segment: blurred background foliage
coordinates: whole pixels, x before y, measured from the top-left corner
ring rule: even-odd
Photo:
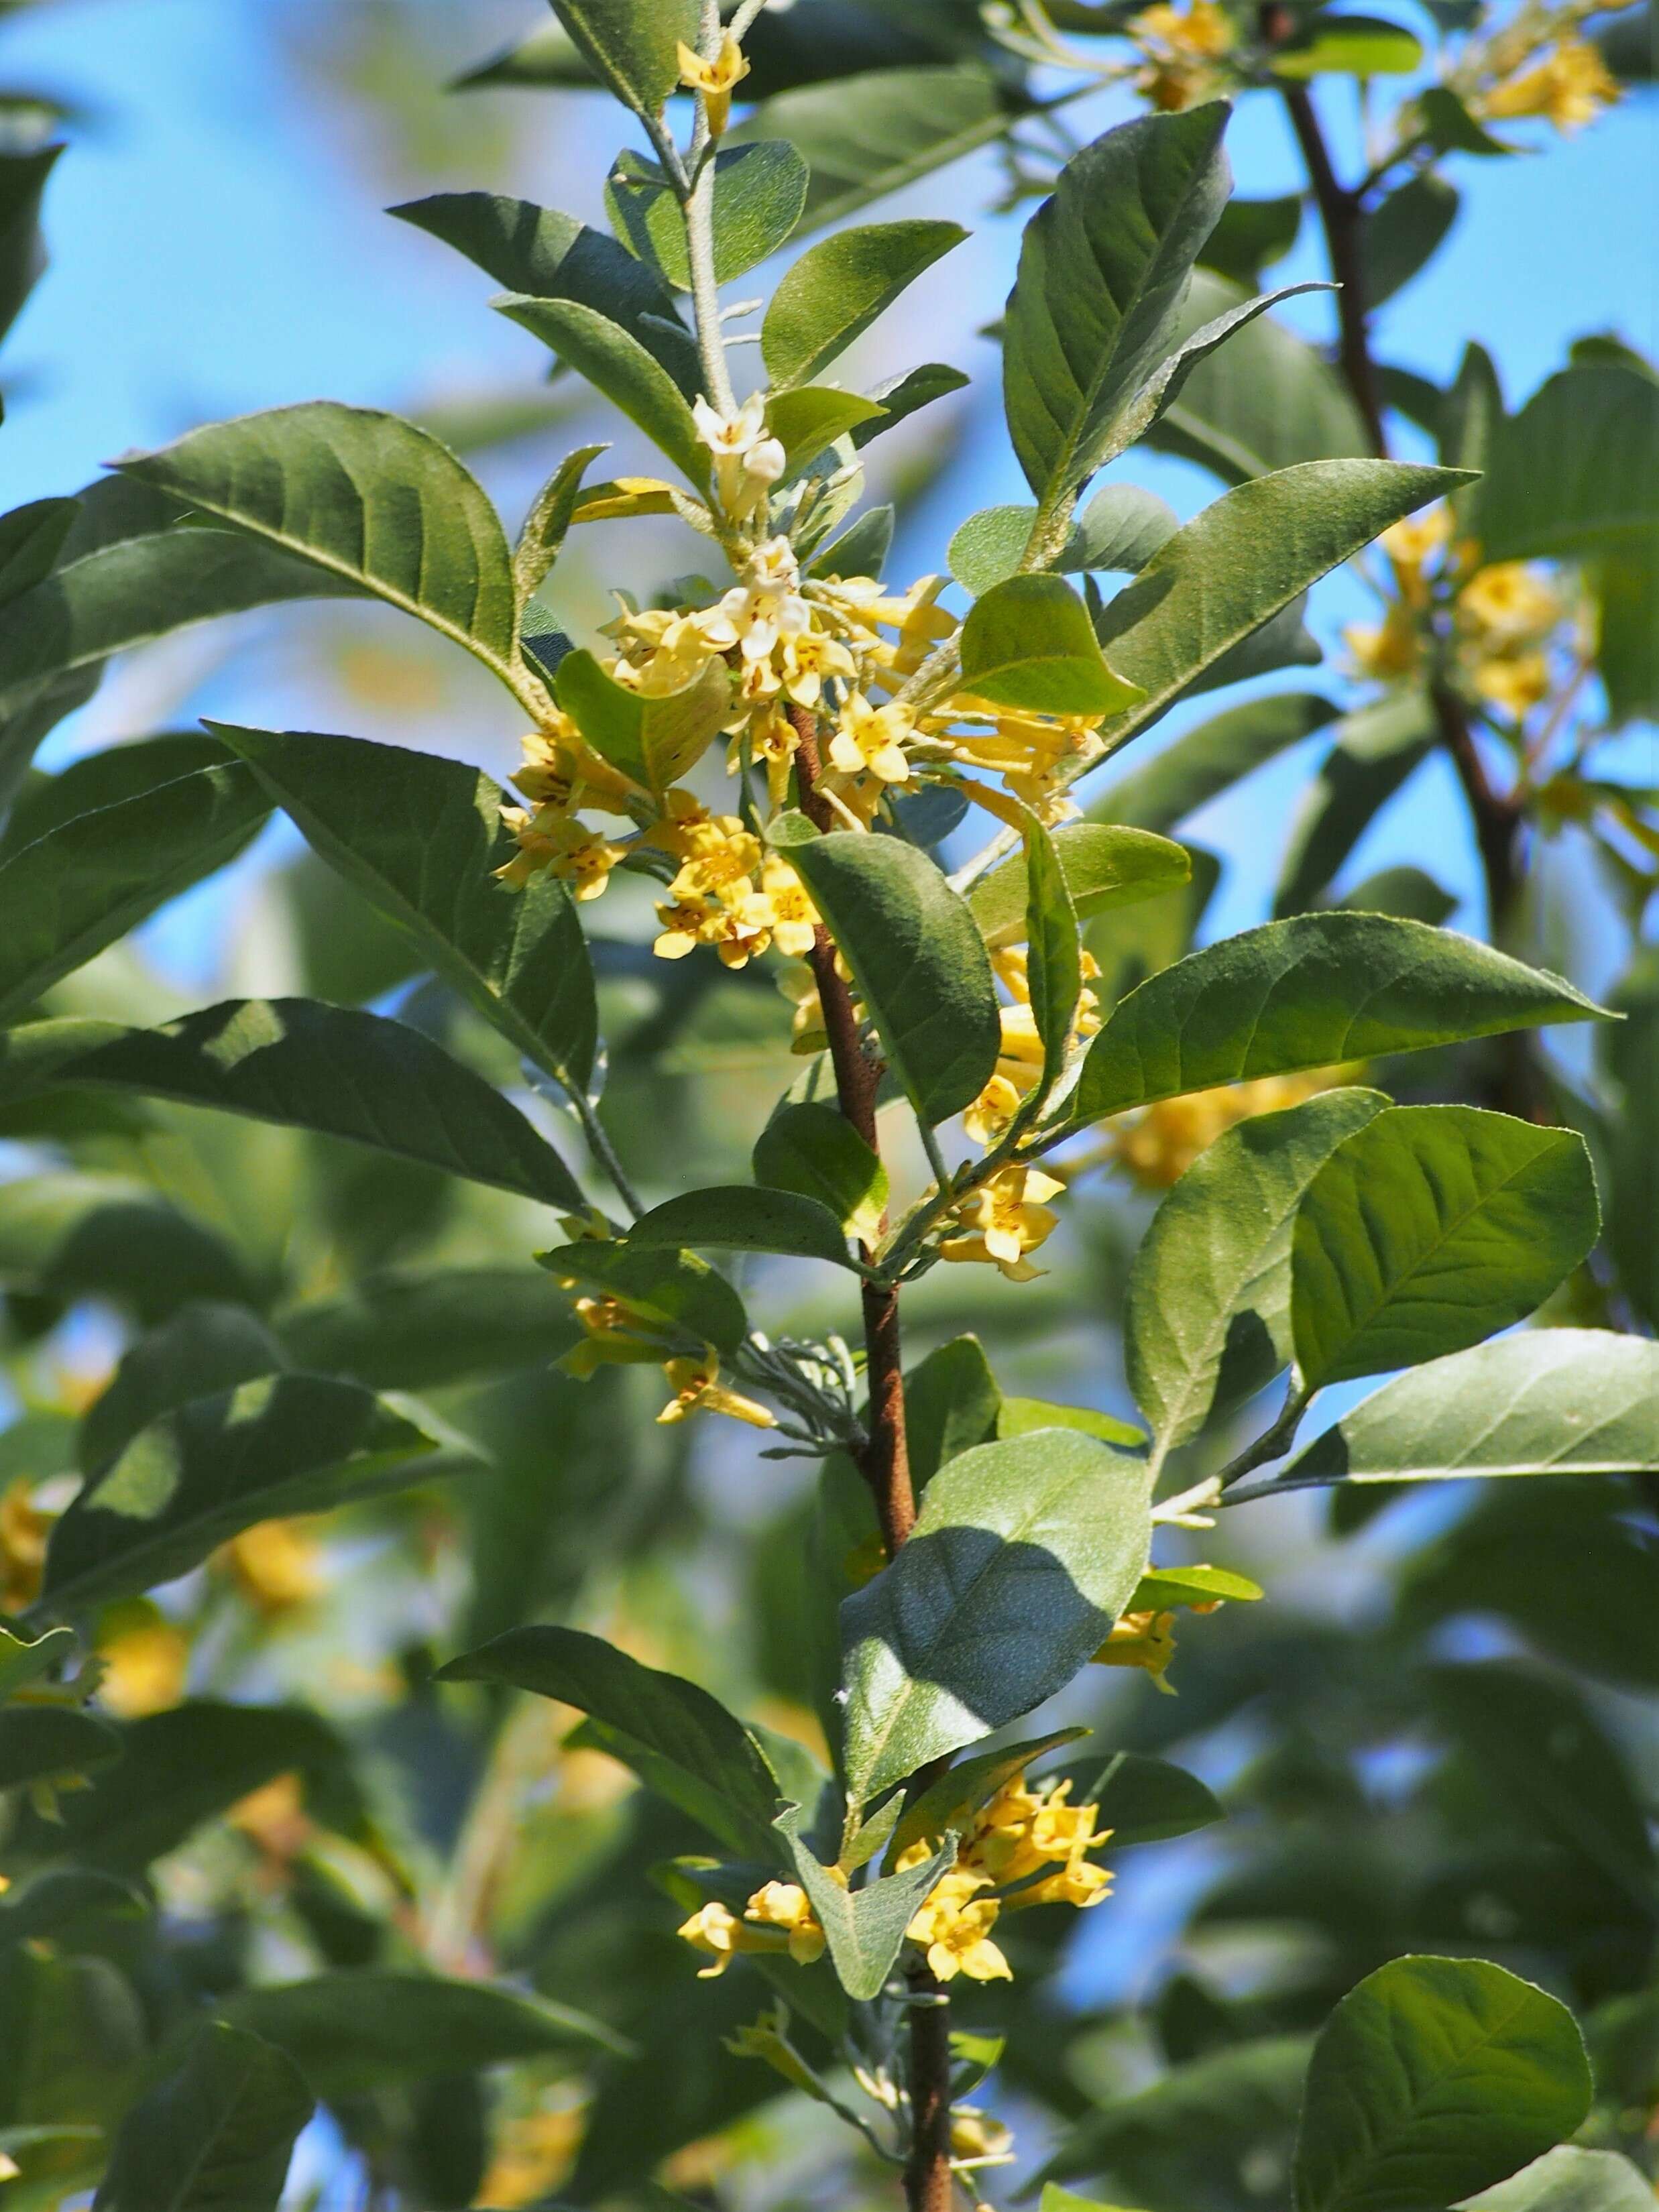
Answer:
[[[0,1137],[0,1611],[20,1610],[37,1587],[46,1531],[88,1468],[167,1401],[169,1363],[214,1360],[228,1382],[287,1364],[414,1389],[494,1462],[386,1502],[252,1529],[155,1598],[110,1606],[94,1623],[99,1708],[126,1755],[90,1790],[9,1801],[2,1865],[60,1885],[21,1929],[0,1905],[0,2141],[24,2177],[0,2186],[0,2207],[70,2203],[99,2160],[82,2132],[123,2109],[147,2055],[205,2002],[253,2021],[264,1984],[349,1970],[508,1977],[599,2017],[632,2054],[597,2063],[559,2038],[404,2033],[394,1986],[380,1999],[385,2046],[374,2066],[342,2069],[326,2112],[302,2141],[291,2203],[317,2208],[506,2207],[553,2200],[782,2210],[877,2204],[883,2189],[833,2121],[719,2041],[757,2009],[739,1972],[709,1987],[672,1933],[680,1912],[649,1870],[696,1834],[600,1752],[568,1741],[576,1716],[438,1691],[432,1668],[452,1652],[528,1619],[586,1626],[809,1741],[815,1732],[805,1567],[817,1521],[808,1471],[756,1457],[747,1435],[655,1424],[655,1378],[567,1379],[566,1303],[526,1255],[550,1239],[545,1215],[503,1194],[302,1134],[160,1104],[52,1097],[8,1112]],[[1090,2172],[1149,2212],[1245,2212],[1282,2203],[1307,2037],[1358,1978],[1410,1949],[1477,1952],[1564,1996],[1584,2023],[1599,2101],[1585,2139],[1659,2172],[1659,1500],[1638,1482],[1474,1486],[1453,1497],[1295,1498],[1231,1519],[1194,1555],[1224,1558],[1271,1585],[1184,1632],[1163,1698],[1140,1676],[1095,1675],[1061,1702],[1094,1730],[1079,1776],[1130,1750],[1188,1769],[1229,1818],[1176,1842],[1155,1835],[1116,1859],[1116,1889],[1081,1925],[1057,1911],[1024,1915],[1012,1989],[970,1990],[966,2021],[1012,2036],[993,2100],[1028,2171],[1075,2130]],[[70,191],[46,201],[50,277],[0,365],[13,496],[73,489],[116,432],[124,443],[234,406],[327,391],[401,405],[463,451],[511,514],[587,417],[482,308],[485,295],[376,206],[420,190],[507,188],[589,216],[611,127],[520,0],[63,1],[0,9],[0,325],[40,264],[36,212],[63,139],[118,192],[124,154],[189,128],[201,82],[137,68],[130,94],[104,42],[172,53],[192,21],[278,120],[255,131],[258,186],[378,259],[361,272],[374,328],[336,372],[276,339],[275,392],[236,349],[221,375],[213,316],[234,289],[164,301],[155,337],[98,307]],[[1659,967],[1644,938],[1655,854],[1651,567],[1547,574],[1570,634],[1542,712],[1574,738],[1561,771],[1529,788],[1505,941],[1601,992],[1630,1016],[1595,1061],[1540,1060],[1528,1079],[1586,1128],[1609,1200],[1605,1249],[1552,1310],[1650,1333],[1658,1320]],[[1316,598],[1306,652],[1220,706],[1292,690],[1334,703],[1291,708],[1243,789],[1176,770],[1093,803],[1200,848],[1201,888],[1093,927],[1113,994],[1198,937],[1330,899],[1490,924],[1481,856],[1433,742],[1343,729],[1347,751],[1324,762],[1324,844],[1291,821],[1338,712],[1376,697],[1375,594],[1350,575]],[[499,772],[517,748],[499,703],[457,659],[358,606],[284,611],[171,639],[120,664],[44,764],[201,713],[394,738]],[[410,947],[277,826],[232,867],[52,994],[51,1010],[156,1022],[211,995],[292,989],[407,1020],[510,1088],[505,1048],[419,971]],[[651,1200],[677,1182],[732,1181],[788,1079],[791,1009],[764,975],[708,990],[701,969],[642,957],[648,895],[618,881],[598,943],[612,1139]],[[909,1296],[910,1357],[971,1329],[1008,1394],[1128,1411],[1117,1327],[1127,1261],[1159,1195],[1238,1109],[1237,1100],[1179,1101],[1105,1148],[1050,1249],[1050,1271],[1027,1288],[936,1271]],[[1016,205],[1135,94],[1121,82],[1065,114],[1021,113],[1054,81],[988,33],[975,9],[811,0],[765,21],[758,97],[862,68],[951,66],[988,88],[988,148],[894,204],[963,214]],[[992,218],[972,281],[951,273],[863,345],[860,378],[943,355],[976,387],[884,443],[872,492],[899,510],[896,571],[940,567],[959,516],[1013,489],[984,448],[995,402],[991,319],[1015,234]],[[1622,226],[1629,342],[1644,276],[1634,174],[1617,209],[1579,180],[1540,246],[1521,223],[1486,284],[1510,300],[1494,327],[1460,324],[1382,380],[1398,450],[1423,451],[1468,336],[1489,341],[1511,406],[1565,356],[1574,226]],[[1231,232],[1232,275],[1289,250],[1278,277],[1317,253],[1289,204],[1275,94],[1246,100],[1235,134],[1255,242]],[[672,522],[585,541],[557,579],[559,618],[574,633],[606,611],[604,586],[647,592],[684,564]],[[1185,513],[1213,494],[1236,392],[1198,395],[1178,450],[1131,463]],[[1378,1072],[1406,1099],[1505,1096],[1497,1048]],[[1541,162],[1448,162],[1496,252]],[[765,1262],[780,1329],[832,1326],[836,1313],[811,1268]],[[1650,73],[1638,10],[1617,17],[1599,51],[1631,80]],[[1461,0],[1392,11],[1426,39],[1473,20]],[[1444,291],[1383,326],[1444,331]],[[1188,1455],[1193,1480],[1233,1448],[1224,1424]],[[1134,12],[1056,5],[1062,35]],[[273,282],[283,314],[303,317],[305,271]],[[1327,83],[1348,152],[1352,80]],[[1296,302],[1297,328],[1323,335],[1328,310]]]

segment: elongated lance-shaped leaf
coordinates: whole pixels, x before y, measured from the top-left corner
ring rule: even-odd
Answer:
[[[199,2032],[178,2070],[156,2085],[129,2113],[114,2143],[107,2172],[94,2200],[94,2212],[276,2212],[295,2142],[314,2111],[314,2095],[291,2057],[246,2031],[212,2021]]]
[[[1124,1322],[1124,1367],[1133,1395],[1154,1430],[1158,1459],[1197,1434],[1217,1407],[1236,1404],[1265,1387],[1291,1360],[1291,1251],[1297,1208],[1308,1185],[1339,1145],[1381,1112],[1388,1103],[1381,1092],[1341,1088],[1283,1110],[1253,1117],[1223,1134],[1194,1161],[1163,1200],[1131,1268]]]
[[[721,285],[734,280],[781,246],[797,227],[809,189],[806,167],[798,150],[786,140],[764,140],[722,148],[714,157],[711,217],[715,280]],[[687,224],[678,194],[660,166],[626,149],[613,165],[606,183],[605,202],[616,234],[625,247],[681,292],[692,290]],[[643,325],[635,333],[649,346],[650,331]],[[602,298],[592,303],[614,315]],[[514,283],[514,290],[535,289]]]
[[[1522,1332],[1432,1362],[1389,1382],[1314,1440],[1287,1465],[1277,1483],[1229,1492],[1228,1502],[1243,1502],[1270,1487],[1543,1474],[1638,1473],[1659,1469],[1659,1346],[1650,1340],[1591,1329],[1555,1328]]]
[[[356,1384],[324,1376],[280,1372],[182,1406],[135,1436],[105,1474],[77,1495],[53,1527],[38,1613],[46,1619],[157,1586],[191,1570],[221,1543],[261,1521],[309,1511],[480,1467],[483,1455],[412,1401],[380,1398]]]
[[[25,1096],[57,1085],[90,1086],[170,1098],[352,1140],[568,1211],[586,1206],[579,1187],[557,1153],[501,1094],[415,1029],[396,1020],[306,1000],[230,1000],[151,1030],[73,1020],[32,1024],[8,1034],[0,1056],[0,1098]]]
[[[167,901],[234,858],[255,836],[270,811],[270,799],[240,763],[204,769],[64,822],[0,864],[0,1021],[14,1018],[63,976],[88,961]]]
[[[853,972],[855,988],[870,1012],[892,1069],[917,1112],[932,1125],[969,1105],[994,1073],[1002,1036],[989,956],[970,912],[927,854],[894,837],[813,835],[802,817],[773,825],[791,865],[801,877]]]
[[[518,894],[497,878],[517,850],[500,817],[508,795],[488,776],[454,761],[341,738],[270,732],[214,724],[215,731],[250,765],[321,856],[418,939],[434,965],[520,1053],[574,1093],[587,1088],[597,1046],[597,1010],[590,957],[573,902],[563,885],[544,872]]]
[[[766,368],[775,386],[805,382],[833,362],[931,264],[969,234],[955,222],[915,219],[844,229],[811,247],[781,278],[765,313],[761,345]]]
[[[775,1824],[786,1841],[794,1871],[823,1929],[830,1958],[843,1989],[856,2002],[872,2002],[880,1995],[897,1960],[908,1925],[930,1890],[954,1863],[958,1837],[950,1832],[934,1854],[905,1872],[878,1878],[854,1890],[819,1861],[799,1832],[801,1808],[790,1805]]]
[[[1086,822],[1063,824],[1048,835],[1072,904],[1079,919],[1164,895],[1188,883],[1192,874],[1190,857],[1182,847],[1164,837],[1141,830]],[[1028,920],[1028,870],[1024,849],[975,883],[969,895],[969,905],[988,943],[994,947],[1022,940]]]
[[[1197,254],[1224,206],[1231,179],[1220,143],[1230,110],[1214,101],[1180,114],[1144,117],[1109,131],[1074,157],[1026,229],[1017,282],[1009,300],[1005,335],[1005,400],[1014,449],[1034,494],[1048,507],[1073,495],[1109,454],[1114,422],[1165,355],[1185,284]]]
[[[122,1756],[121,1740],[114,1729],[94,1717],[68,1706],[13,1704],[0,1711],[0,1790],[9,1790],[33,1782],[82,1778]]]
[[[1092,799],[1088,810],[1091,822],[1135,826],[1148,831],[1169,833],[1209,800],[1288,748],[1336,720],[1340,710],[1334,702],[1316,692],[1291,691],[1274,694],[1231,708],[1183,733],[1144,765],[1114,781]]]
[[[1609,362],[1580,362],[1550,379],[1515,416],[1495,426],[1472,521],[1486,560],[1498,561],[1542,556],[1574,558],[1616,550],[1650,551],[1659,524],[1659,386],[1644,369]]]
[[[697,0],[553,0],[554,12],[591,70],[624,104],[646,115],[657,112],[680,80],[679,45],[696,50],[699,44],[700,13]]]
[[[1078,915],[1050,835],[1033,816],[1027,820],[1024,832],[1028,885],[1026,933],[1030,1003],[1044,1058],[1037,1091],[1044,1100],[1064,1073],[1082,985],[1082,954]]]
[[[1071,1107],[1071,1121],[1079,1124],[1193,1091],[1265,1075],[1287,1073],[1534,1026],[1608,1017],[1571,985],[1459,934],[1378,915],[1327,912],[1270,923],[1209,945],[1146,980],[1120,1003],[1091,1046]]]
[[[1601,1226],[1593,1168],[1583,1139],[1571,1130],[1549,1128],[1463,1105],[1390,1108],[1351,1135],[1318,1170],[1301,1200],[1292,1240],[1292,1323],[1299,1370],[1311,1387],[1410,1366],[1464,1349],[1512,1325],[1541,1304],[1594,1246]]]
[[[630,1246],[659,1245],[672,1248],[750,1250],[814,1258],[842,1267],[850,1265],[845,1236],[835,1214],[817,1197],[793,1191],[752,1185],[717,1186],[681,1194],[650,1210],[630,1227],[627,1240]]]
[[[860,1804],[892,1783],[1029,1711],[1064,1686],[1099,1646],[1133,1591],[1146,1565],[1150,1534],[1148,1464],[1072,1431],[1046,1430],[960,1453],[933,1477],[913,1535],[885,1570],[842,1603],[847,1782],[850,1798]]]
[[[125,472],[204,513],[215,515],[428,623],[475,654],[521,697],[511,560],[500,519],[480,486],[453,453],[428,434],[392,415],[313,401],[206,427],[157,452],[127,456],[118,464]]]
[[[509,293],[491,302],[497,310],[538,337],[628,416],[683,471],[700,491],[708,489],[710,452],[701,441],[690,404],[674,378],[630,331],[596,309],[573,301],[535,299]]]

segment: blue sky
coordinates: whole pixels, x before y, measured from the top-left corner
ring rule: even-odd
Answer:
[[[51,189],[53,266],[7,348],[10,418],[0,440],[0,503],[72,488],[125,448],[162,442],[198,421],[316,396],[395,407],[536,378],[541,356],[532,340],[485,310],[489,285],[427,239],[383,216],[397,183],[354,109],[296,70],[262,0],[64,0],[0,29],[0,76],[56,89],[87,112]],[[1650,349],[1659,343],[1659,176],[1650,103],[1634,99],[1582,136],[1522,160],[1457,164],[1464,208],[1448,248],[1378,319],[1380,356],[1444,379],[1472,333],[1492,347],[1513,402],[1560,362],[1574,334],[1611,327]],[[985,217],[970,245],[935,270],[854,364],[857,374],[907,365],[917,343],[973,371],[982,387],[949,498],[926,502],[899,551],[907,569],[940,566],[950,523],[974,507],[1023,495],[994,412],[994,351],[973,334],[1012,272],[1018,222]],[[599,102],[508,93],[485,102],[520,137],[519,159],[490,181],[592,215],[614,125]],[[1454,891],[1471,890],[1476,878],[1449,780],[1432,764],[1355,857],[1354,874],[1404,859],[1426,860]],[[184,647],[167,666],[169,704],[275,720],[268,655]],[[1243,858],[1278,838],[1308,762],[1293,755],[1195,825],[1198,836]],[[1258,94],[1242,102],[1229,141],[1243,190],[1269,194],[1297,182],[1297,160],[1275,100]],[[537,21],[537,0],[427,0],[422,16],[435,48],[459,60]],[[996,180],[983,161],[927,181],[908,197],[907,210],[957,214],[985,206]],[[1184,465],[1137,454],[1127,471],[1192,512],[1216,487]],[[569,439],[559,434],[489,478],[509,510]],[[501,769],[512,719],[466,690],[479,759]],[[1259,911],[1261,869],[1238,871],[1219,919],[1235,927]],[[1337,583],[1316,598],[1316,626],[1328,641],[1357,605],[1351,584]],[[115,733],[107,700],[56,741],[59,751]],[[344,20],[370,0],[291,0],[301,15]],[[1311,226],[1278,282],[1320,273]],[[1350,88],[1329,82],[1319,94],[1340,140]],[[1316,297],[1286,311],[1310,332],[1324,329],[1329,306]],[[1097,129],[1124,111],[1109,94],[1076,118]]]

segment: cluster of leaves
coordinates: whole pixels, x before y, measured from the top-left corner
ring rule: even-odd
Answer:
[[[1436,885],[1333,886],[1378,807],[1444,744],[1484,831],[1594,818],[1639,918],[1641,795],[1592,775],[1589,746],[1650,706],[1638,619],[1656,511],[1651,422],[1658,385],[1628,354],[1592,346],[1512,418],[1474,353],[1448,393],[1381,382],[1440,442],[1440,466],[1379,458],[1364,391],[1266,313],[1239,279],[1289,246],[1299,220],[1228,204],[1215,101],[1121,125],[1076,152],[1048,182],[1002,324],[1007,428],[1030,503],[971,516],[949,566],[971,603],[895,691],[948,725],[957,701],[1095,740],[1079,769],[1149,731],[1178,702],[1316,656],[1305,594],[1429,501],[1479,556],[1426,591],[1422,557],[1390,541],[1422,649],[1380,703],[1276,690],[1188,731],[1065,818],[1063,776],[953,878],[936,848],[986,787],[922,746],[866,828],[827,822],[799,757],[781,799],[738,750],[745,833],[798,879],[822,932],[814,975],[852,1030],[789,1081],[787,1015],[703,951],[690,988],[600,932],[554,869],[520,884],[508,795],[476,769],[400,748],[216,724],[32,771],[33,750],[118,653],[204,619],[314,596],[378,599],[471,654],[544,736],[623,779],[647,880],[650,830],[738,701],[724,659],[668,692],[632,688],[558,632],[573,532],[606,520],[673,513],[743,568],[757,538],[830,582],[875,576],[891,514],[859,514],[866,448],[965,379],[936,363],[866,396],[823,374],[958,234],[898,221],[833,232],[793,263],[763,328],[763,530],[734,510],[695,404],[728,376],[714,288],[898,185],[1023,133],[1042,103],[996,9],[737,9],[756,106],[718,127],[723,47],[688,0],[561,0],[544,34],[477,82],[599,80],[638,118],[655,160],[629,152],[609,188],[612,234],[526,203],[451,194],[398,211],[485,267],[499,305],[616,406],[685,480],[552,475],[514,547],[477,482],[410,423],[319,401],[198,431],[0,522],[0,1126],[28,1171],[0,1187],[0,1258],[20,1382],[90,1302],[122,1317],[115,1371],[80,1414],[42,1401],[2,1437],[7,1622],[0,1627],[0,2148],[21,2206],[271,2206],[320,2099],[389,2202],[722,2202],[687,2149],[756,2111],[782,2075],[923,2204],[1002,2155],[997,2125],[969,2101],[991,2070],[1047,2116],[1046,2212],[1097,2180],[1147,2212],[1297,2205],[1621,2211],[1656,2092],[1653,1846],[1638,1783],[1569,1677],[1651,1688],[1650,1491],[1659,1468],[1650,1142],[1659,1000],[1639,958],[1593,1097],[1511,1042],[1604,1011],[1551,972],[1438,927]],[[1223,1808],[1191,1764],[1231,1725],[1267,1738],[1226,1794],[1249,1823],[1149,2022],[1063,2013],[1045,1995],[1068,1916],[1046,1905],[1013,1917],[1012,1987],[949,1992],[909,1932],[979,1817],[1032,1764],[1061,1754],[1116,1852],[1206,1827]],[[942,1287],[951,1238],[1040,1158],[1079,1182],[1092,1161],[1209,1109],[1212,1140],[1091,1285],[1143,1425],[1005,1391]],[[1092,1657],[1159,1669],[1168,1620],[1256,1587],[1191,1564],[1182,1532],[1261,1497],[1328,1490],[1340,1534],[1418,1485],[1535,1477],[1478,1498],[1409,1559],[1370,1634],[1242,1627],[1185,1668],[1178,1725],[1149,1697],[1113,1710],[1114,1755],[1074,1749],[1078,1730],[995,1735],[1068,1690]],[[247,848],[276,808],[307,841],[292,902],[308,994],[173,1012],[113,947]],[[691,1410],[723,1399],[775,1425],[817,1480],[746,1563],[751,1618],[724,1657],[684,1614],[670,1567],[708,1531],[684,1431],[635,1387],[665,1363]],[[1457,660],[1468,578],[1539,558],[1572,562],[1605,708],[1563,766]],[[316,1514],[373,1549],[393,1679],[354,1726],[313,1711],[299,1600],[257,1540]],[[1272,920],[1197,944],[1215,864],[1175,840],[1188,815],[1280,750],[1326,732],[1331,748],[1292,831]],[[1351,216],[1377,305],[1443,235],[1437,162],[1489,155],[1472,106],[1425,94]],[[1262,52],[1235,42],[1224,90],[1370,76],[1401,60],[1397,28],[1311,11]],[[997,959],[1024,947],[1036,1061],[984,1157],[949,1163],[951,1126],[1007,1058]],[[702,1987],[672,1937],[784,1886],[823,1956],[757,1942],[728,1979]],[[1185,527],[1106,465],[1143,441],[1200,459],[1226,488]],[[785,1085],[742,1176],[730,1091],[675,1060],[740,1044]],[[1534,1656],[1423,1667],[1424,1632],[1472,1609],[1499,1615]],[[514,2066],[530,2178],[487,2151],[488,2069]],[[1425,1726],[1431,1754],[1391,1797],[1363,1759]],[[148,1694],[141,1665],[194,1641],[197,1695]],[[1027,11],[1072,35],[1153,35],[1115,10]],[[1262,1973],[1228,1975],[1225,1939],[1258,1925],[1282,1940]],[[583,1340],[627,1340],[592,1382],[549,1364]],[[1318,1392],[1390,1376],[1299,1444]],[[1048,1328],[1080,1310],[1066,1279],[1016,1296]],[[465,1583],[428,1585],[434,1531],[460,1544]],[[944,1340],[900,1376],[896,1313]],[[702,84],[684,167],[664,106]],[[838,1334],[856,1278],[871,1335],[855,1357]]]

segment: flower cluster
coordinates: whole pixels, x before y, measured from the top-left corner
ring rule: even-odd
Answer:
[[[1229,1129],[1257,1115],[1295,1106],[1347,1077],[1345,1071],[1322,1071],[1305,1074],[1263,1078],[1222,1086],[1163,1101],[1121,1121],[1106,1137],[1106,1156],[1142,1189],[1158,1193],[1172,1186],[1207,1148]]]
[[[699,1354],[688,1355],[674,1351],[675,1340],[655,1315],[622,1298],[601,1292],[582,1291],[578,1278],[562,1278],[562,1287],[579,1293],[574,1299],[574,1313],[584,1333],[582,1338],[558,1363],[565,1372],[580,1380],[589,1379],[601,1365],[660,1364],[674,1394],[657,1418],[660,1424],[675,1424],[698,1412],[716,1412],[764,1429],[776,1426],[776,1417],[768,1407],[722,1385],[716,1347],[705,1344]]]
[[[1577,638],[1580,611],[1555,580],[1534,564],[1516,561],[1482,565],[1478,545],[1455,538],[1452,513],[1443,504],[1392,526],[1379,541],[1389,564],[1392,590],[1380,625],[1350,627],[1344,633],[1356,675],[1381,684],[1407,681],[1421,672],[1438,638],[1464,688],[1518,722],[1551,695],[1555,684],[1552,657]]]
[[[1517,14],[1488,37],[1470,45],[1450,80],[1475,115],[1486,121],[1543,119],[1565,136],[1589,124],[1620,98],[1620,89],[1596,47],[1583,38],[1578,27],[1583,19],[1596,12],[1595,0],[1527,0]]]
[[[941,1981],[1012,1978],[1007,1960],[990,1936],[1002,1911],[1062,1903],[1085,1909],[1101,1901],[1111,1887],[1111,1875],[1088,1858],[1110,1835],[1097,1827],[1097,1806],[1069,1803],[1070,1782],[1030,1786],[1016,1775],[977,1813],[951,1869],[936,1881],[907,1928],[907,1939],[924,1951],[929,1968]],[[799,1886],[773,1881],[753,1893],[740,1917],[716,1901],[703,1905],[679,1927],[679,1936],[713,1960],[701,1978],[717,1977],[741,1954],[786,1953],[799,1964],[811,1964],[823,1954],[824,1934]],[[896,1872],[927,1863],[936,1846],[923,1838],[898,1856]]]
[[[1234,27],[1225,11],[1212,0],[1190,0],[1184,9],[1160,1],[1131,18],[1125,28],[1144,59],[1133,80],[1134,88],[1157,109],[1170,112],[1184,109],[1227,89],[1231,80],[1222,65],[1237,42]]]

